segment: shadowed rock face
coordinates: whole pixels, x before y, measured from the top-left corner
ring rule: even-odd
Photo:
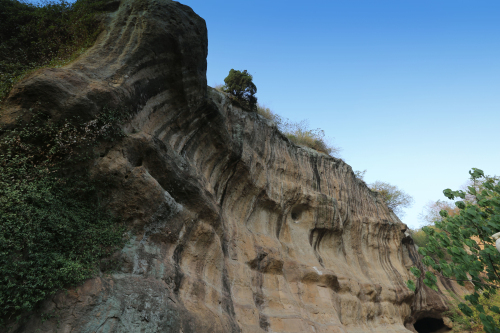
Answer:
[[[412,242],[405,234],[406,227],[363,182],[355,178],[351,168],[341,160],[292,144],[267,120],[233,106],[227,96],[206,86],[207,33],[205,22],[186,6],[167,0],[124,0],[109,5],[110,11],[102,20],[105,30],[93,48],[75,62],[63,68],[41,70],[14,88],[3,108],[2,122],[9,125],[24,110],[32,108],[51,113],[54,119],[76,115],[89,119],[105,106],[122,108],[132,115],[124,126],[127,136],[113,146],[105,148],[94,164],[92,176],[111,183],[106,206],[130,226],[131,241],[112,260],[120,262],[118,274],[104,274],[67,293],[59,293],[44,302],[42,310],[55,312],[57,317],[44,322],[35,314],[27,324],[14,328],[15,332],[313,332],[407,332],[415,321],[424,316],[437,316],[447,308],[442,295],[420,287],[416,297],[407,288],[408,268],[419,260]]]

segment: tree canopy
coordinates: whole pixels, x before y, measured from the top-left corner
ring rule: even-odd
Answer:
[[[387,205],[396,215],[400,216],[404,215],[403,208],[411,207],[413,203],[413,198],[402,190],[397,187],[386,182],[378,181],[368,185],[370,189],[377,192],[381,194],[382,198]]]
[[[225,84],[223,90],[231,94],[241,101],[246,101],[249,105],[252,110],[256,107],[257,99],[255,95],[257,91],[257,88],[253,82],[253,76],[247,72],[247,70],[242,71],[231,69],[228,75],[224,80]]]
[[[437,280],[436,274],[444,278],[457,281],[461,286],[469,282],[474,288],[474,292],[465,297],[465,301],[458,305],[459,309],[467,316],[473,316],[472,306],[478,312],[485,331],[489,333],[500,333],[500,326],[487,311],[500,314],[500,308],[494,305],[484,306],[486,300],[496,293],[497,289],[500,285],[500,254],[495,247],[495,242],[491,236],[500,231],[500,184],[497,177],[486,177],[482,170],[474,168],[469,172],[471,179],[471,185],[465,190],[453,191],[449,189],[442,191],[449,200],[460,199],[454,203],[460,212],[452,216],[445,208],[439,212],[442,219],[435,221],[435,226],[422,228],[429,238],[426,247],[420,247],[418,251],[423,257],[423,264],[433,269],[425,273],[423,283],[433,289],[437,290],[436,284]],[[410,270],[418,278],[424,273],[414,267]],[[408,281],[408,288],[415,290],[415,285],[413,281]]]
[[[446,210],[449,216],[453,216],[459,213],[459,209],[455,206],[453,202],[449,202],[442,200],[438,200],[434,202],[429,202],[424,208],[424,212],[419,215],[419,219],[423,221],[426,225],[433,224],[437,221],[438,222],[444,218],[440,214],[440,210]]]

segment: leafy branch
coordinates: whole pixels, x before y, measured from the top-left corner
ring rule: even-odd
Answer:
[[[440,210],[441,220],[435,221],[434,227],[426,227],[422,229],[428,237],[428,243],[417,251],[423,256],[422,262],[427,266],[432,268],[435,273],[427,271],[423,283],[432,289],[437,290],[435,274],[457,282],[462,285],[466,282],[470,282],[474,288],[474,293],[465,296],[465,300],[478,312],[485,331],[489,333],[500,333],[500,324],[494,321],[492,316],[487,314],[482,303],[481,294],[487,298],[496,292],[500,285],[500,277],[498,273],[500,266],[500,254],[495,247],[491,235],[500,231],[500,184],[497,177],[485,176],[482,170],[474,168],[469,172],[474,186],[469,186],[466,191],[454,191],[447,189],[443,191],[444,195],[451,200],[458,198],[463,200],[456,201],[455,205],[459,210],[458,214],[450,215],[447,210]],[[462,302],[457,306],[467,316],[473,316],[473,310],[466,304]],[[414,267],[410,270],[418,279],[421,275],[420,270]],[[493,313],[500,314],[500,309],[496,306],[488,306]],[[415,285],[413,281],[407,281],[409,289],[415,290]]]

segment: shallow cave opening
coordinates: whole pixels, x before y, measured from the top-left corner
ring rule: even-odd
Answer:
[[[414,323],[414,327],[417,332],[420,333],[428,333],[447,332],[451,329],[444,325],[443,319],[441,319],[425,317],[418,320]]]

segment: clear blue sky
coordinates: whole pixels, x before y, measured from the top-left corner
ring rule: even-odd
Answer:
[[[376,0],[282,1],[278,0],[228,1],[185,0],[180,2],[189,6],[207,22],[209,43],[208,85],[221,84],[231,68],[248,71],[254,76],[258,99],[277,113],[293,120],[309,119],[312,128],[323,128],[336,145],[342,147],[341,157],[356,170],[368,170],[364,179],[369,183],[378,180],[396,185],[415,198],[414,207],[407,209],[403,222],[414,228],[419,225],[418,215],[428,201],[443,199],[442,190],[446,188],[458,189],[467,180],[469,168],[476,167],[491,175],[500,175],[500,1],[424,0]]]

